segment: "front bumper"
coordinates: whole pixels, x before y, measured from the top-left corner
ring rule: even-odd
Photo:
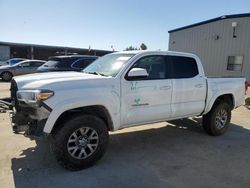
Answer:
[[[13,111],[11,111],[10,114],[11,123],[13,132],[17,134],[22,133],[26,134],[25,135],[25,136],[29,136],[42,137],[46,135],[47,134],[44,134],[43,130],[46,123],[47,119],[40,120],[35,120],[30,118],[24,114],[22,113],[17,113]]]
[[[42,136],[46,135],[43,131],[44,127],[52,109],[44,103],[42,102],[39,104],[35,106],[31,106],[27,104],[18,101],[16,97],[16,93],[18,89],[16,84],[14,80],[12,80],[11,85],[11,105],[9,108],[10,112],[10,116],[12,128],[14,133],[23,133],[27,136],[44,137]]]

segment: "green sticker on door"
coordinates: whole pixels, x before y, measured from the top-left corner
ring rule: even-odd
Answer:
[[[139,105],[140,103],[140,98],[135,98],[134,100],[134,104]]]
[[[132,81],[131,84],[131,91],[135,91],[137,87],[137,81]]]

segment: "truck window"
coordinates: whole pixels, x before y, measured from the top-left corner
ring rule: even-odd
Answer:
[[[196,76],[197,74],[198,76],[198,69],[197,64],[195,59],[190,57],[175,56],[171,56],[172,66],[172,78],[178,79],[179,78],[191,78]]]
[[[153,56],[149,56],[143,57],[136,62],[133,66],[132,68],[142,68],[146,69],[149,75],[148,77],[143,80],[165,79],[167,78],[166,69],[167,71],[167,65],[165,61],[165,57],[160,55],[151,55]]]

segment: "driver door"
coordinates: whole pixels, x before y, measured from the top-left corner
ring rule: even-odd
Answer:
[[[121,115],[121,127],[127,127],[138,124],[142,124],[156,121],[165,120],[171,117],[171,110],[172,88],[172,80],[168,79],[169,73],[169,64],[165,56],[159,55],[152,55],[143,57],[134,63],[130,70],[133,68],[141,68],[146,69],[149,75],[147,78],[143,79],[128,80],[126,77],[121,80]]]

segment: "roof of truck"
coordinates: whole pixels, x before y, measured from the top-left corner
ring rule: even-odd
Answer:
[[[133,55],[141,54],[145,54],[145,53],[149,54],[153,53],[166,54],[180,55],[187,56],[194,56],[195,54],[183,52],[173,51],[168,51],[154,50],[156,51],[148,50],[135,50],[131,51],[126,51],[114,52],[117,54],[135,54]]]

